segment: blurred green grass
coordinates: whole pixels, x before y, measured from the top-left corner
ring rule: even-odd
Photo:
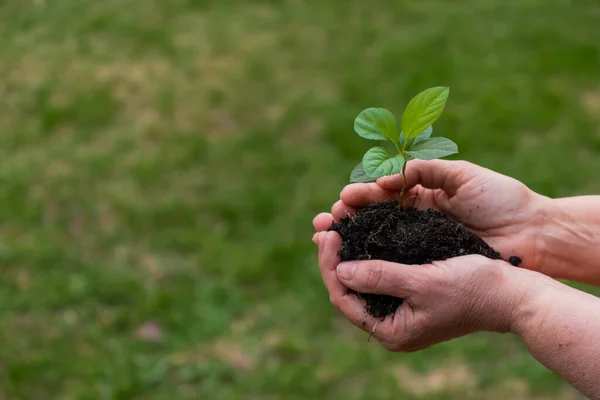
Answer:
[[[600,4],[594,0],[550,0],[457,2],[444,0],[407,1],[309,0],[220,1],[168,0],[2,0],[0,4],[0,300],[0,399],[298,399],[303,398],[402,399],[566,399],[579,397],[551,373],[536,363],[513,337],[478,334],[409,355],[385,353],[335,313],[321,284],[312,243],[311,217],[333,204],[366,145],[352,133],[352,120],[364,107],[383,106],[399,113],[413,94],[434,84],[452,87],[448,108],[435,130],[459,143],[461,157],[515,177],[548,196],[600,193]]]

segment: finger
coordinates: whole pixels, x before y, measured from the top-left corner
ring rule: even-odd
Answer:
[[[436,190],[428,189],[424,188],[420,185],[416,185],[415,187],[406,192],[403,198],[403,207],[412,207],[423,210],[430,209],[440,210],[436,201],[437,195]]]
[[[334,220],[333,216],[329,213],[319,213],[313,220],[313,225],[316,231],[319,232],[324,231],[331,227],[332,223],[333,225]]]
[[[406,170],[406,189],[410,189],[419,184],[426,188],[433,189],[441,189],[452,197],[460,187],[465,184],[475,176],[479,167],[467,162],[461,161],[439,160],[426,160],[411,160],[409,167]],[[383,177],[377,180],[377,184],[384,190],[393,191],[401,190],[403,183],[403,179],[401,175],[391,175],[393,176]]]
[[[372,331],[374,324],[379,322],[380,318],[369,317],[365,310],[365,303],[354,294],[348,293],[346,288],[346,292],[341,296],[331,296],[330,301],[339,312],[353,324],[358,327],[369,333]],[[373,335],[377,337],[379,336]]]
[[[341,200],[339,200],[332,206],[331,213],[333,217],[336,222],[343,218],[347,217],[348,215],[356,213],[356,209],[346,204]]]
[[[399,197],[399,193],[394,193],[381,188],[377,185],[357,184],[353,185],[349,185],[341,192],[342,204],[336,207],[336,214],[338,211],[337,207],[346,210],[349,214],[353,214],[359,209],[374,203],[385,201],[397,200]],[[421,209],[440,209],[436,203],[437,194],[433,190],[424,188],[418,184],[405,193],[403,199],[403,207],[415,207]],[[347,216],[340,214],[340,216],[333,215],[337,219]]]
[[[422,279],[423,273],[423,269],[419,266],[406,265],[388,262],[380,260],[371,260],[367,261],[353,261],[342,263],[337,266],[337,275],[341,283],[346,286],[359,292],[389,295],[404,298],[408,298],[418,291],[419,283]]]
[[[333,231],[331,232],[320,232],[317,240],[319,248],[319,265],[321,274],[323,281],[331,296],[342,296],[347,292],[347,288],[341,284],[337,277],[336,268],[337,264],[341,261],[338,252],[342,244],[342,240],[338,233]]]
[[[354,184],[346,186],[341,192],[340,197],[343,203],[350,207],[357,208],[361,208],[374,203],[395,200],[398,198],[398,194],[384,189],[379,185],[375,183],[370,183],[366,184]]]
[[[338,251],[342,242],[341,237],[335,232],[320,232],[317,241],[319,248],[319,264],[322,277],[324,283],[329,292],[331,303],[348,319],[353,323],[360,327],[365,320],[365,307],[362,301],[354,295],[348,293],[348,288],[343,285],[339,280],[337,276],[336,268],[340,261],[340,257]]]

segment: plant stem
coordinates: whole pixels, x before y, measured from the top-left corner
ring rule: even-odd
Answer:
[[[403,199],[406,186],[406,173],[405,175],[406,166],[408,162],[405,162],[401,172],[403,179],[403,183],[402,188],[400,193],[399,202],[398,208],[401,209],[403,208]]]
[[[406,186],[406,174],[405,176],[406,166],[408,162],[406,158],[401,172],[403,179],[403,185],[400,194],[399,203],[398,208],[401,209],[403,208],[402,203],[403,205],[403,198]],[[398,152],[405,158],[405,151],[408,140],[409,139],[405,138],[404,141],[401,151],[396,144],[396,148],[400,151]]]

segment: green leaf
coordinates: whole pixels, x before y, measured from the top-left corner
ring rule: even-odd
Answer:
[[[399,173],[404,165],[404,158],[399,154],[392,157],[385,148],[379,147],[374,147],[367,151],[364,156],[362,162],[365,171],[370,177],[377,178],[388,175]]]
[[[424,160],[430,160],[444,157],[453,154],[458,153],[458,146],[452,141],[446,138],[440,137],[436,137],[432,138],[428,138],[417,142],[405,153],[412,157]]]
[[[427,139],[431,137],[433,130],[433,128],[430,124],[430,126],[426,128],[423,132],[415,137],[415,139]]]
[[[396,142],[397,130],[397,126],[396,121],[392,113],[386,109],[382,108],[368,108],[360,113],[355,120],[354,124],[354,128],[357,134],[364,138],[374,140],[389,140],[394,143]]]
[[[432,126],[429,126],[425,131],[413,138],[409,138],[407,145],[407,149],[412,146],[415,142],[420,140],[429,138],[432,134],[433,128]],[[403,132],[400,133],[399,144],[400,148],[402,148],[404,144],[404,136]]]
[[[364,170],[362,162],[355,167],[351,173],[350,178],[350,183],[367,183],[376,181],[376,178],[370,177]]]
[[[401,123],[402,130],[407,139],[414,137],[425,131],[427,127],[431,126],[441,115],[444,109],[449,93],[449,88],[445,87],[435,87],[426,90],[416,95],[408,104],[404,112]]]

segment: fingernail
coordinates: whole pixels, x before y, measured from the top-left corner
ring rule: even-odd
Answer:
[[[357,263],[355,262],[343,262],[345,263],[341,263],[337,266],[337,270],[338,276],[342,279],[347,280],[351,280],[353,277],[355,273]]]
[[[317,242],[317,238],[319,233],[318,232],[314,234],[312,238],[313,243],[318,244]]]

